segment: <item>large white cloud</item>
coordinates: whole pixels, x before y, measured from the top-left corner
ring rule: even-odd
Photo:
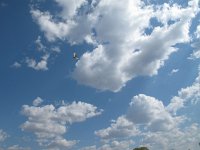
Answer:
[[[40,146],[43,146],[49,149],[57,149],[55,150],[67,149],[71,147],[77,143],[77,141],[73,140],[74,141],[69,141],[63,138],[63,136],[67,131],[67,127],[71,124],[75,122],[81,122],[87,119],[98,115],[101,114],[101,111],[98,111],[96,107],[90,104],[89,104],[82,102],[74,102],[70,104],[64,104],[58,107],[53,106],[55,105],[51,105],[37,106],[40,104],[36,103],[38,104],[34,106],[23,105],[22,110],[22,114],[28,117],[27,121],[21,125],[22,130],[32,132],[36,135],[37,139],[38,142]]]
[[[108,90],[116,92],[121,90],[129,80],[141,75],[150,76],[157,74],[159,68],[163,66],[165,61],[169,58],[170,54],[178,50],[173,46],[179,43],[185,43],[190,41],[189,33],[192,20],[199,11],[199,0],[190,0],[187,7],[183,7],[177,4],[168,4],[166,3],[162,5],[146,4],[141,0],[129,0],[123,1],[107,0],[93,1],[91,2],[84,0],[73,1],[69,0],[54,0],[62,9],[59,15],[62,19],[60,19],[49,12],[42,12],[37,9],[32,9],[31,14],[46,36],[49,41],[54,41],[57,39],[65,40],[72,44],[76,44],[85,41],[89,44],[93,44],[95,48],[90,52],[85,52],[77,63],[72,75],[75,80],[79,83],[93,87],[102,90]],[[160,25],[156,26],[152,22],[152,20],[157,20]],[[146,30],[150,30],[151,32],[147,34]]]
[[[126,4],[119,1],[107,1],[102,0],[99,3],[93,13],[98,18],[94,27],[97,33],[96,39],[99,43],[98,47],[91,52],[85,53],[78,62],[74,71],[73,76],[78,82],[102,90],[110,90],[116,92],[126,85],[126,82],[140,75],[155,75],[160,67],[163,66],[165,60],[168,59],[169,55],[177,50],[174,46],[178,43],[190,42],[189,31],[191,20],[195,15],[198,10],[198,3],[195,1],[189,2],[189,6],[185,8],[175,5],[171,6],[167,4],[163,6],[153,8],[153,6],[146,6],[139,0],[135,1],[127,0]],[[149,28],[151,19],[157,19],[163,26],[152,27],[152,32],[149,36],[145,34],[145,29]],[[169,21],[174,21],[174,23],[170,25]],[[108,44],[102,44],[106,42]],[[177,15],[170,15],[175,14]]]

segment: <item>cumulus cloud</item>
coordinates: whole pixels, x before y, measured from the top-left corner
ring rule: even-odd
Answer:
[[[173,52],[177,51],[176,44],[181,43],[186,43],[190,41],[189,33],[192,20],[199,11],[199,0],[192,0],[188,1],[188,5],[185,8],[180,5],[171,3],[170,4],[164,3],[165,4],[156,5],[149,3],[145,3],[141,0],[127,0],[124,2],[112,0],[106,1],[108,0],[94,1],[91,2],[84,0],[73,1],[53,0],[62,8],[58,15],[53,15],[47,11],[42,12],[38,9],[32,9],[31,13],[34,19],[49,41],[54,41],[58,39],[74,44],[78,44],[85,41],[85,42],[94,46],[93,50],[89,52],[85,52],[77,63],[72,75],[72,76],[78,83],[102,90],[109,90],[115,92],[120,91],[126,84],[130,80],[140,75],[149,76],[156,75],[158,71]],[[152,24],[152,20],[156,20],[159,24],[159,25]],[[149,33],[145,32],[148,30],[152,31]],[[196,34],[198,37],[198,28]]]
[[[200,57],[200,25],[198,25],[196,30],[195,35],[196,41],[191,44],[191,45],[194,49],[192,54],[190,55],[189,59],[194,59],[192,60],[199,59]]]
[[[172,114],[176,114],[176,113],[179,109],[183,108],[186,103],[194,104],[198,102],[200,99],[200,72],[198,76],[199,77],[197,77],[192,85],[185,88],[182,88],[182,89],[178,91],[178,95],[173,97],[170,102],[170,103],[167,107],[167,109],[168,111],[174,113]]]
[[[67,131],[68,126],[73,123],[76,122],[81,122],[86,120],[87,119],[101,114],[102,110],[98,111],[96,107],[90,104],[89,104],[82,102],[74,102],[70,104],[62,104],[61,106],[57,107],[53,105],[48,105],[40,106],[37,102],[37,106],[33,106],[23,105],[22,110],[22,114],[28,118],[26,122],[21,125],[21,129],[24,131],[28,131],[33,133],[36,135],[39,145],[47,148],[57,150],[66,149],[70,148],[78,142],[74,140],[73,141],[69,141],[63,138],[63,136]],[[33,103],[39,100],[41,101],[41,99],[37,98]]]
[[[184,117],[174,117],[168,112],[166,108],[163,104],[162,101],[158,100],[153,97],[147,96],[143,94],[139,94],[141,95],[134,96],[125,115],[118,117],[118,119],[111,124],[110,127],[96,131],[95,130],[95,134],[101,138],[106,140],[119,138],[136,137],[142,134],[141,130],[141,126],[143,131],[158,132],[165,131],[169,131],[174,128],[178,127],[179,123],[183,121]]]
[[[36,70],[39,70],[44,71],[48,70],[48,65],[47,67],[49,56],[49,54],[44,54],[46,55],[42,56],[41,60],[37,62],[35,59],[30,58],[26,58],[26,62],[27,66]]]
[[[93,14],[97,19],[95,26],[95,30],[97,34],[96,38],[98,42],[98,46],[91,52],[86,52],[77,63],[73,74],[73,78],[82,84],[87,85],[102,90],[108,90],[116,92],[121,90],[121,88],[125,86],[127,82],[135,77],[140,75],[151,76],[157,74],[158,69],[164,65],[164,61],[169,58],[170,54],[178,50],[173,46],[179,43],[190,42],[189,31],[191,19],[194,17],[198,10],[198,3],[195,1],[189,2],[188,7],[184,8],[178,5],[171,6],[167,4],[153,8],[152,6],[145,5],[141,0],[133,1],[126,0],[128,1],[122,4],[118,1],[106,1],[102,0],[98,4]],[[154,27],[152,26],[151,19],[155,19],[163,25]],[[145,30],[149,28],[149,25],[153,27],[151,35],[146,35]],[[169,21],[174,21],[174,23],[170,25]],[[106,42],[107,44],[102,44]]]
[[[162,101],[157,99],[153,97],[142,94],[137,95],[133,97],[125,114],[117,118],[117,120],[111,123],[110,127],[96,131],[95,130],[95,134],[101,138],[102,140],[106,140],[108,143],[114,140],[131,139],[137,140],[137,145],[146,146],[151,149],[158,150],[162,149],[167,150],[175,148],[179,150],[184,149],[198,149],[199,145],[200,134],[200,127],[198,123],[199,119],[198,118],[200,102],[200,73],[190,87],[186,87],[179,90],[178,95],[173,97],[170,101],[168,105],[165,106]],[[92,146],[88,148],[87,146],[88,150],[95,150],[99,148]]]
[[[137,124],[146,124],[148,128],[149,129],[153,131],[168,131],[173,128],[176,127],[178,122],[181,121],[180,118],[173,117],[166,109],[162,102],[163,101],[158,100],[153,97],[148,96],[141,94],[137,96],[134,96],[130,104],[127,114],[127,118],[133,122]]]
[[[95,132],[96,135],[104,139],[109,139],[123,137],[129,137],[138,135],[139,131],[136,126],[137,125],[135,125],[124,117],[125,116],[120,116],[115,122],[114,120],[110,127]]]
[[[70,21],[64,22],[54,22],[53,20],[53,16],[48,12],[40,12],[42,11],[35,9],[37,10],[31,10],[31,14],[32,14],[34,20],[36,20],[39,25],[41,30],[45,33],[46,36],[49,41],[55,41],[56,39],[57,38],[62,39],[64,40],[67,35],[68,35],[70,30],[75,24],[74,22],[69,20]]]

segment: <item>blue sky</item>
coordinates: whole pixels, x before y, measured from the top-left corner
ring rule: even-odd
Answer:
[[[0,81],[0,150],[67,150],[110,150],[131,149],[141,146],[146,146],[150,149],[155,150],[163,149],[168,150],[173,148],[179,150],[184,148],[194,150],[199,149],[200,135],[200,110],[200,49],[199,0],[182,1],[128,0],[123,1],[107,0],[54,0],[50,1],[42,0],[24,0],[18,1],[0,0],[0,16],[1,20],[0,29],[0,61],[0,68],[1,72]],[[79,56],[78,60],[73,59],[74,51]]]

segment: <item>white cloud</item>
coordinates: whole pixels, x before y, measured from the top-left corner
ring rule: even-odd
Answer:
[[[185,104],[189,102],[190,104],[194,103],[193,104],[197,103],[200,99],[200,72],[198,76],[199,77],[197,77],[192,85],[185,88],[182,88],[182,89],[178,91],[178,96],[174,96],[171,100],[170,103],[167,107],[167,109],[168,111],[174,113],[172,114],[176,114],[176,113],[179,109],[183,108]]]
[[[39,97],[38,97],[34,100],[33,101],[33,106],[37,106],[40,105],[43,101],[44,100]]]
[[[95,132],[95,134],[103,139],[108,139],[124,137],[129,137],[138,135],[139,131],[136,126],[137,125],[135,125],[131,122],[127,120],[124,116],[120,116],[117,120],[112,123],[111,126],[105,129],[101,129],[101,130]]]
[[[177,125],[181,119],[182,118],[177,118],[172,116],[166,109],[162,102],[158,100],[153,97],[148,96],[141,94],[137,96],[134,96],[131,102],[127,113],[127,117],[128,119],[136,124],[146,124],[146,125],[149,130],[156,131],[168,131],[177,126]]]
[[[42,44],[41,37],[42,36],[38,36],[38,37],[35,41],[36,47],[38,51],[41,51],[45,52],[46,51],[46,47]]]
[[[192,60],[197,59],[199,59],[200,57],[200,49],[198,50],[192,51],[194,52],[190,55],[189,59],[194,59]]]
[[[82,150],[120,150],[124,149],[125,150],[132,149],[131,145],[132,145],[135,143],[131,140],[121,141],[117,141],[116,140],[112,141],[109,143],[104,144],[101,146],[97,148],[96,146],[91,146],[80,149]]]
[[[70,21],[64,22],[56,22],[53,20],[53,16],[48,12],[42,12],[39,10],[31,10],[31,14],[32,14],[34,20],[39,24],[40,28],[45,34],[45,35],[49,41],[54,41],[57,39],[55,38],[63,39],[64,41],[65,37],[69,34],[69,32],[71,29],[75,24],[74,22],[69,20]]]
[[[167,4],[161,7],[157,7],[154,9],[150,6],[146,6],[139,0],[135,1],[127,0],[126,4],[119,1],[109,1],[103,0],[98,3],[92,15],[97,18],[94,27],[97,33],[96,38],[99,44],[92,52],[86,52],[77,63],[73,74],[73,78],[82,84],[87,85],[102,90],[108,90],[116,92],[120,90],[130,80],[137,76],[143,75],[147,75],[151,76],[157,74],[158,69],[163,65],[165,60],[168,59],[169,55],[177,50],[174,46],[178,43],[190,42],[189,33],[190,24],[192,17],[194,17],[197,11],[198,5],[193,5],[191,4],[186,8],[176,5],[170,6]],[[154,27],[152,33],[149,35],[145,35],[145,29],[149,28],[150,24],[150,19],[155,18],[165,26],[160,26]],[[176,22],[173,24],[168,24],[166,23],[172,20]],[[102,45],[105,41],[109,44]],[[161,14],[165,14],[164,18]],[[172,16],[171,14],[177,14]],[[135,51],[137,49],[140,51]]]
[[[198,25],[195,33],[196,37],[196,38],[200,38],[200,25]]]
[[[111,0],[92,1],[91,4],[85,0],[72,1],[56,0],[54,1],[62,8],[59,15],[62,19],[57,16],[53,16],[48,12],[42,12],[37,9],[32,9],[31,14],[42,30],[49,41],[55,41],[56,39],[65,40],[72,44],[77,44],[84,41],[95,46],[93,51],[84,53],[83,55],[77,63],[72,76],[79,83],[102,90],[109,90],[115,92],[120,91],[126,84],[130,80],[141,75],[149,76],[156,75],[160,68],[173,52],[177,51],[174,45],[181,43],[185,43],[190,41],[189,33],[191,22],[199,10],[198,0],[194,0],[188,1],[188,7],[183,7],[177,4],[169,4],[157,5],[151,4],[147,5],[141,0],[126,0],[126,2]],[[156,20],[160,23],[160,26],[155,26],[151,22],[152,18]],[[153,31],[148,35],[146,35],[146,29],[150,29]]]
[[[0,130],[0,142],[3,142],[7,137],[8,139],[8,134],[4,131],[1,129]]]
[[[45,54],[44,57],[43,55],[41,59],[38,63],[37,61],[33,59],[27,58],[26,59],[27,66],[36,70],[40,70],[44,71],[48,70],[47,63],[48,65],[48,62],[49,54]]]
[[[178,91],[178,95],[173,97],[170,102],[166,107],[163,102],[153,97],[141,94],[134,96],[130,103],[127,113],[121,116],[115,121],[107,128],[96,131],[95,130],[95,134],[103,140],[110,142],[114,139],[115,140],[128,139],[132,139],[137,141],[137,145],[146,146],[151,149],[158,150],[162,149],[164,150],[175,149],[179,150],[184,149],[198,149],[199,147],[200,131],[199,121],[200,92],[200,73],[192,84],[192,85],[182,89]],[[99,149],[91,145],[88,149],[94,150]],[[131,130],[128,132],[124,132],[134,128],[136,128],[136,134]]]
[[[85,0],[55,0],[55,3],[56,1],[58,5],[63,8],[61,13],[61,17],[65,18],[63,19],[68,19],[73,17],[73,16],[77,15],[77,12],[80,7],[85,4],[87,4],[87,1]]]
[[[144,133],[144,138],[142,143],[146,144],[151,149],[158,150],[162,149],[163,150],[175,149],[179,150],[186,149],[197,150],[199,147],[200,129],[199,125],[195,124],[193,124],[189,126],[184,128],[183,130],[178,129],[174,129],[168,132],[154,132]]]
[[[55,46],[51,48],[52,51],[58,53],[62,52],[61,51],[61,49],[57,46]]]
[[[172,69],[170,73],[168,74],[171,75],[172,75],[178,72],[180,70],[178,69]]]
[[[81,122],[86,120],[87,119],[101,114],[101,111],[98,111],[96,107],[90,104],[89,104],[82,102],[74,102],[70,104],[64,104],[56,108],[55,106],[51,105],[37,106],[33,106],[23,105],[22,110],[22,114],[28,117],[27,121],[21,125],[22,130],[32,132],[36,135],[39,145],[50,149],[58,150],[67,149],[71,147],[77,143],[77,141],[73,140],[74,141],[69,141],[63,138],[63,136],[67,131],[67,127],[71,124],[75,122]]]
[[[22,66],[19,62],[15,62],[10,66],[16,68],[20,68]]]

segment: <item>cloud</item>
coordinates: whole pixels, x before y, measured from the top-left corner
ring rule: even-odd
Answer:
[[[42,12],[39,10],[31,10],[31,13],[34,20],[39,24],[40,28],[45,34],[45,35],[49,41],[54,41],[57,39],[55,38],[63,39],[64,41],[65,37],[69,34],[69,32],[71,29],[75,24],[74,22],[70,20],[66,22],[54,22],[52,18],[53,18],[49,12]]]
[[[184,149],[192,149],[197,150],[199,147],[200,129],[199,125],[198,125],[194,123],[194,124],[191,125],[181,130],[182,129],[174,129],[168,132],[153,132],[145,133],[144,136],[143,143],[145,143],[151,149],[157,150],[162,149],[164,150],[175,149],[179,150]]]
[[[136,126],[137,125],[135,125],[131,122],[127,120],[124,116],[120,116],[115,122],[114,120],[110,127],[95,132],[95,134],[103,139],[109,139],[123,137],[129,137],[138,135],[139,131]]]
[[[8,139],[8,134],[4,131],[1,129],[0,130],[0,142],[3,142],[7,137]]]
[[[195,33],[196,37],[196,38],[200,38],[200,25],[198,25]]]
[[[174,117],[167,111],[165,106],[163,105],[162,101],[158,100],[153,97],[147,96],[143,94],[139,94],[139,95],[133,97],[126,114],[119,117],[107,128],[96,131],[95,132],[96,135],[105,140],[116,139],[132,137],[136,137],[142,134],[141,130],[141,126],[144,131],[156,132],[167,131],[169,131],[178,126],[179,123],[182,122],[183,118],[181,117]]]
[[[36,47],[38,51],[46,52],[44,51],[46,51],[46,47],[42,44],[41,37],[42,36],[38,36],[38,37],[35,41]]]
[[[42,56],[41,60],[37,62],[35,59],[27,58],[26,57],[26,62],[27,66],[36,70],[39,70],[44,71],[48,70],[47,63],[48,65],[48,62],[49,54],[44,54],[46,55]]]
[[[20,68],[22,65],[18,62],[14,62],[11,66],[11,67],[16,68]]]
[[[181,118],[178,118],[174,117],[167,111],[165,106],[164,106],[162,101],[158,100],[153,97],[148,96],[141,94],[137,96],[134,96],[132,100],[128,109],[127,116],[128,119],[133,122],[137,124],[146,124],[147,128],[152,131],[168,131],[177,126]]]
[[[168,106],[167,105],[167,109],[168,111],[174,113],[172,114],[176,114],[177,111],[185,106],[185,104],[189,102],[190,104],[194,103],[193,104],[197,103],[200,99],[200,72],[199,74],[192,85],[185,88],[182,88],[182,89],[178,91],[178,95],[173,97],[170,102]]]
[[[77,63],[73,73],[73,77],[78,83],[90,86],[102,90],[109,90],[115,92],[120,91],[126,84],[130,80],[138,76],[148,76],[157,75],[158,69],[164,65],[164,61],[168,59],[171,53],[172,53],[178,50],[173,46],[179,43],[185,43],[190,41],[189,32],[191,21],[197,12],[198,5],[195,1],[189,2],[188,7],[183,8],[178,5],[171,6],[167,4],[162,5],[154,8],[150,5],[144,5],[141,0],[133,1],[129,0],[125,3],[121,4],[122,2],[109,0],[109,2],[102,0],[97,5],[92,15],[96,18],[96,23],[94,26],[97,36],[95,36],[98,42],[98,46],[91,52],[86,52]],[[159,26],[155,26],[150,22],[153,18],[162,24]],[[152,25],[152,31],[150,35],[146,35],[145,30],[149,28]],[[170,25],[169,21],[174,21],[174,23]]]
[[[193,52],[188,59],[194,59],[192,60],[199,59],[200,57],[200,25],[198,25],[196,30],[195,35],[196,41],[191,44],[191,45],[194,49]]]
[[[137,140],[137,145],[146,146],[151,149],[158,150],[162,149],[167,150],[175,148],[179,150],[184,149],[198,149],[199,145],[200,133],[199,119],[198,118],[200,102],[200,73],[195,80],[189,87],[183,88],[178,91],[178,95],[173,97],[170,101],[168,105],[165,106],[162,101],[157,99],[153,97],[142,94],[137,95],[133,97],[130,103],[126,113],[120,116],[107,128],[96,131],[95,130],[95,134],[103,140],[109,143],[115,140],[119,141],[124,139],[129,140],[127,139]],[[96,147],[92,146],[87,148],[93,150],[99,149]],[[102,144],[99,148],[100,149],[104,144]],[[129,130],[131,129],[137,129],[135,130]]]
[[[76,15],[77,15],[78,11],[78,10],[82,5],[87,4],[87,1],[85,0],[75,0],[77,1],[71,0],[66,0],[68,1],[64,0],[55,0],[55,3],[56,1],[58,5],[63,8],[60,15],[61,15],[62,18],[67,19],[71,18]]]
[[[55,46],[51,48],[51,51],[58,53],[62,52],[61,51],[61,49],[57,46]]]
[[[115,140],[109,143],[107,143],[97,148],[96,146],[90,146],[82,148],[81,150],[118,150],[127,149],[131,149],[131,147],[129,147],[135,143],[131,140],[121,141],[117,141]]]
[[[63,103],[60,107],[56,107],[53,105],[48,105],[40,106],[37,102],[37,106],[33,106],[23,105],[22,110],[22,114],[27,117],[27,121],[21,125],[21,129],[24,131],[28,131],[34,133],[40,146],[45,147],[49,149],[59,150],[66,149],[70,148],[78,142],[74,140],[69,141],[63,138],[63,136],[67,131],[68,126],[73,123],[76,122],[81,122],[86,120],[87,119],[101,114],[102,110],[98,111],[96,107],[90,104],[89,104],[82,102],[74,102],[70,104],[67,104]],[[41,98],[37,98],[33,103],[39,100],[41,101]]]
[[[54,42],[58,39],[73,44],[78,44],[85,42],[94,46],[93,50],[84,53],[76,64],[76,67],[71,75],[78,83],[92,87],[103,91],[106,90],[117,92],[121,90],[125,86],[127,82],[138,76],[152,76],[157,74],[159,69],[161,68],[172,53],[178,50],[175,45],[179,43],[186,43],[190,41],[189,33],[192,20],[199,11],[199,0],[190,0],[185,8],[178,4],[166,3],[160,5],[146,4],[141,0],[127,0],[125,2],[110,0],[93,1],[91,2],[84,0],[72,1],[54,0],[62,10],[57,15],[53,15],[48,11],[43,12],[38,9],[32,9],[31,12],[33,18],[50,42]],[[159,25],[154,24],[153,21],[157,21]],[[147,29],[152,32],[147,33]]]
[[[180,70],[178,69],[172,69],[170,73],[169,74],[170,76],[178,72]]]
[[[34,100],[33,101],[33,106],[39,106],[43,101],[44,100],[39,97],[38,97]]]

